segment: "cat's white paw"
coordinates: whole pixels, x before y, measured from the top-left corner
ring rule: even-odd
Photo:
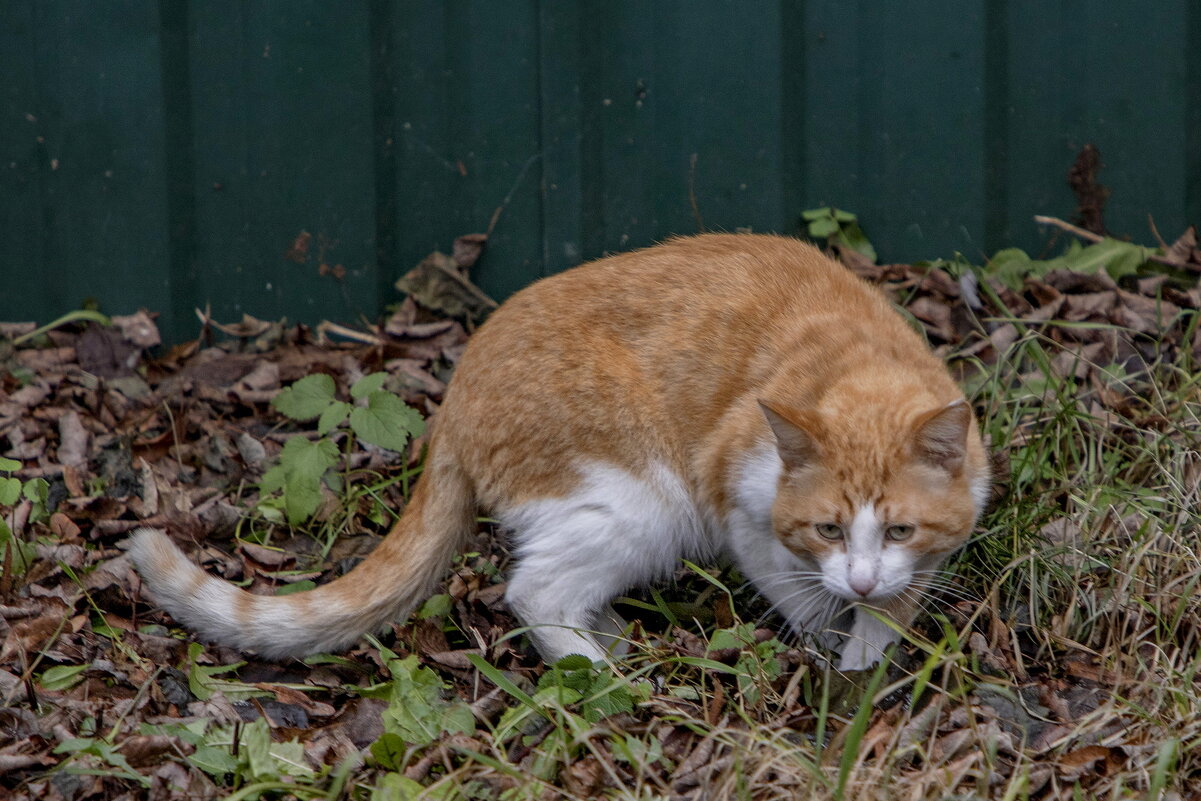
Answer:
[[[840,672],[868,670],[882,659],[882,650],[862,640],[851,638],[843,645],[837,667]]]

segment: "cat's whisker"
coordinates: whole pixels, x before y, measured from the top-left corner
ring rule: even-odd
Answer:
[[[953,582],[956,578],[956,576],[948,574],[942,571],[936,570],[913,571],[912,575],[928,580],[948,582]]]
[[[972,602],[979,602],[981,599],[965,589],[955,585],[934,582],[922,581],[912,581],[910,586],[920,588],[925,591],[933,593],[937,592],[960,600]]]
[[[809,587],[801,587],[774,602],[773,607],[783,604],[803,594],[813,592],[813,589]],[[814,593],[815,598],[827,596],[828,592],[822,590],[819,592]]]
[[[802,614],[797,610],[785,611],[784,606],[794,595],[770,605],[769,609],[759,618],[757,625],[761,624],[773,613],[778,614],[785,620],[790,627],[796,627],[797,623],[797,619]]]
[[[937,585],[920,582],[911,582],[910,586],[917,587],[929,592],[938,592],[946,595],[964,599],[970,599],[971,595],[966,591],[951,585]]]
[[[913,582],[906,588],[906,592],[911,592],[917,596],[934,600],[938,598],[938,594],[930,588],[919,583]]]
[[[824,607],[829,604],[830,594],[825,589],[814,592],[810,587],[803,587],[773,602],[767,613],[760,618],[760,624],[771,612],[778,612],[792,630],[809,631],[813,628],[811,624],[815,619],[820,619],[819,615],[812,614],[814,611],[821,612]],[[795,598],[806,593],[814,593],[812,597],[802,606],[789,612],[785,612],[782,607]],[[821,607],[816,606],[820,603]]]
[[[768,590],[791,586],[795,588],[787,598],[794,597],[798,594],[806,592],[824,591],[821,578],[814,576],[790,576],[778,578],[770,581],[758,581],[759,586],[764,590]]]
[[[817,570],[783,570],[759,574],[756,577],[760,579],[786,575],[795,575],[820,576],[824,575],[823,571]]]
[[[784,574],[767,580],[760,578],[756,579],[757,583],[773,586],[794,582],[805,582],[812,583],[816,582],[820,583],[823,578],[821,574],[811,575]]]
[[[914,571],[914,580],[927,586],[934,587],[945,588],[949,590],[957,590],[964,593],[971,592],[961,584],[956,583],[955,578],[939,571]]]
[[[932,583],[919,580],[911,582],[910,586],[916,586],[928,591],[936,592],[940,592],[949,596],[954,596],[962,598],[967,598],[974,597],[969,591],[955,585]]]
[[[772,585],[794,581],[815,581],[820,582],[825,575],[819,571],[782,571],[756,576],[747,583],[771,584]]]
[[[938,604],[939,599],[914,587],[908,587],[902,592],[902,596],[910,600],[921,608],[925,609]]]

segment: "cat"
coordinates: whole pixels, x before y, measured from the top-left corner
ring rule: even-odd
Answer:
[[[705,234],[595,261],[542,280],[511,297],[473,335],[435,419],[424,471],[399,522],[368,558],[344,577],[306,593],[254,596],[200,570],[161,532],[143,528],[132,538],[131,555],[152,596],[176,619],[205,637],[273,659],[337,650],[407,614],[433,589],[472,531],[478,510],[488,512],[512,532],[516,558],[505,597],[547,662],[572,654],[605,660],[624,626],[609,604],[618,593],[668,577],[682,560],[728,556],[797,633],[820,634],[837,616],[853,613],[848,632],[836,640],[839,670],[865,670],[899,637],[883,617],[907,627],[944,557],[964,543],[981,510],[989,483],[988,459],[971,410],[941,361],[879,292],[807,243],[774,235]]]

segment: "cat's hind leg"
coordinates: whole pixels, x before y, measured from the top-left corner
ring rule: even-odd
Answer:
[[[597,638],[603,648],[608,652],[616,656],[623,656],[630,652],[629,633],[629,623],[616,612],[611,605],[607,604],[604,608],[597,613],[596,620],[596,626]]]
[[[510,607],[525,625],[543,658],[550,664],[569,654],[581,654],[596,662],[619,651],[622,623],[608,604],[615,596],[631,587],[643,585],[670,573],[696,536],[683,487],[662,470],[645,480],[615,467],[592,466],[578,490],[567,497],[532,501],[502,516],[502,521],[513,530],[518,560],[505,595]]]
[[[544,559],[525,559],[514,571],[509,580],[506,599],[511,610],[529,629],[528,633],[545,661],[551,664],[570,654],[580,654],[593,661],[605,660],[606,652],[593,633],[598,629],[598,609],[608,604],[609,598],[622,590],[597,576],[585,577],[573,570],[554,572],[556,565],[548,565]]]

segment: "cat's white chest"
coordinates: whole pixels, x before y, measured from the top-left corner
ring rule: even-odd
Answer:
[[[783,466],[777,450],[771,443],[763,442],[748,451],[736,464],[729,479],[734,499],[733,524],[743,526],[750,525],[767,534],[771,528],[771,515]]]

